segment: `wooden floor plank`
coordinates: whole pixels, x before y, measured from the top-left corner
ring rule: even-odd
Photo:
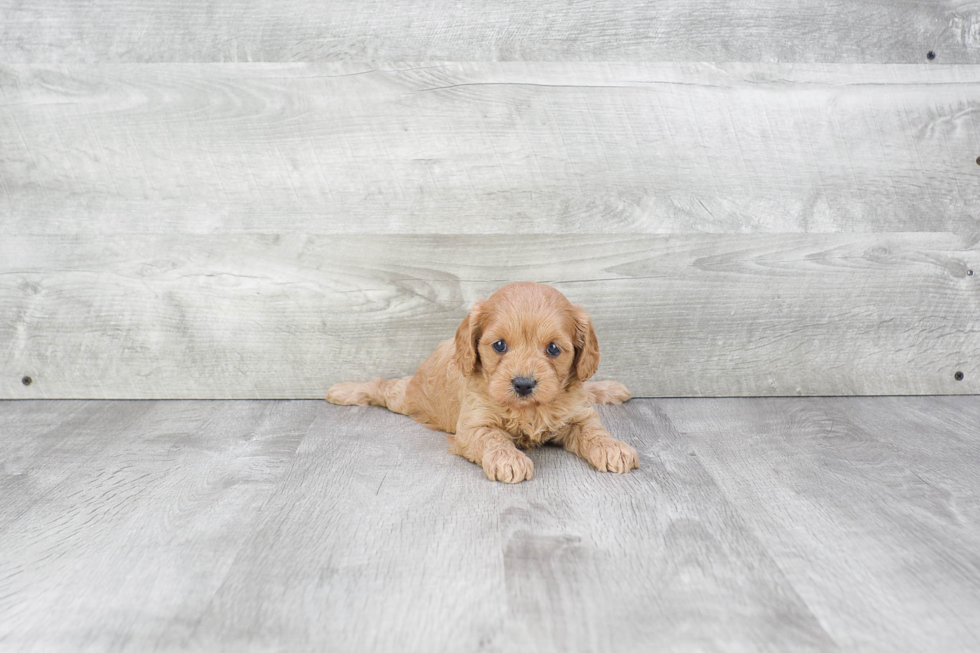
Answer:
[[[80,435],[94,454],[70,476],[5,527],[0,537],[0,646],[20,650],[147,650],[156,646],[166,651],[190,628],[221,581],[263,501],[312,420],[318,404],[189,402],[120,403],[102,404],[104,412],[114,413],[118,422],[95,438],[79,434],[70,419],[63,426],[70,438]],[[26,435],[4,434],[3,449]],[[142,412],[135,420],[131,414],[134,408]]]
[[[209,646],[228,641],[308,651],[327,641],[332,650],[433,650],[473,650],[623,651],[649,645],[674,649],[727,642],[736,650],[766,644],[793,650],[830,650],[834,646],[698,464],[664,439],[652,439],[644,419],[626,414],[610,422],[617,434],[640,446],[645,467],[626,477],[599,474],[566,452],[551,448],[535,451],[536,481],[513,488],[487,482],[479,468],[446,452],[444,438],[401,417],[373,408],[331,408],[320,435],[315,424],[266,511],[266,519],[244,547],[191,640]]]
[[[324,645],[331,650],[426,650],[426,643],[437,642],[443,650],[471,650],[493,635],[502,619],[503,578],[500,568],[500,544],[495,527],[498,488],[481,478],[477,467],[445,451],[445,438],[405,418],[377,408],[344,409],[323,404],[318,418],[263,512],[263,519],[250,534],[224,582],[188,640],[188,645],[275,648],[310,651]]]
[[[0,448],[4,507],[24,505],[0,530],[0,649],[24,651],[96,649],[109,651],[246,649],[361,651],[381,650],[596,651],[973,650],[980,642],[975,614],[980,610],[980,397],[639,400],[601,410],[608,429],[640,451],[641,468],[625,476],[600,474],[564,450],[534,450],[535,478],[516,487],[490,483],[478,467],[447,452],[443,436],[384,409],[335,407],[322,402],[0,402]]]
[[[931,399],[783,399],[684,401],[658,401],[730,500],[734,503],[822,624],[845,650],[915,651],[972,650],[980,644],[980,546],[980,427],[957,416],[963,408],[976,412],[977,397],[964,397],[940,406]],[[959,426],[959,434],[948,433],[953,422]]]
[[[0,441],[2,445],[0,460],[0,533],[30,508],[50,495],[56,496],[75,483],[93,462],[97,463],[118,438],[128,436],[128,428],[139,428],[139,420],[151,409],[147,403],[127,403],[109,404],[105,402],[75,401],[29,401],[0,402]]]

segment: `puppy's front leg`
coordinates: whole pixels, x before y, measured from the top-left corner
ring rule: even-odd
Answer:
[[[638,455],[635,449],[624,442],[614,439],[602,425],[597,412],[593,410],[588,418],[571,426],[567,433],[557,440],[563,447],[589,462],[600,472],[609,471],[622,474],[639,467]]]
[[[464,426],[462,421],[455,435],[450,437],[450,452],[464,457],[473,462],[482,466],[489,480],[507,483],[516,483],[533,478],[533,463],[529,457],[517,449],[509,435],[501,429],[489,426]]]

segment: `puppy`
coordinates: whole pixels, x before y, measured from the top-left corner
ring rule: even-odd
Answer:
[[[549,442],[558,444],[592,464],[598,471],[624,473],[639,466],[636,449],[612,437],[601,423],[593,404],[618,404],[631,398],[626,386],[614,381],[586,382],[596,371],[599,361],[599,347],[590,316],[551,286],[529,282],[505,285],[484,301],[478,301],[460,324],[453,339],[443,342],[412,376],[394,380],[380,378],[367,383],[345,382],[330,387],[325,400],[338,405],[378,405],[413,418],[434,429],[445,431],[450,442],[449,451],[482,466],[489,480],[516,483],[533,478],[533,461],[518,448],[533,448]]]

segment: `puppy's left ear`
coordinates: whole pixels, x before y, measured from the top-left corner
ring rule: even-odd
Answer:
[[[580,381],[584,381],[594,375],[598,368],[600,356],[598,343],[590,316],[584,309],[574,305],[572,310],[576,328],[575,351],[575,359],[574,363],[576,374]]]

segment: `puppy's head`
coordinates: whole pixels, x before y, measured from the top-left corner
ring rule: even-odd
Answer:
[[[571,383],[588,379],[595,373],[599,362],[599,348],[590,317],[581,307],[574,306],[558,291],[546,285],[528,282],[508,284],[497,291],[488,299],[475,305],[456,332],[454,360],[464,375],[482,374],[486,380],[491,398],[499,404],[519,408],[542,405],[554,402]]]

